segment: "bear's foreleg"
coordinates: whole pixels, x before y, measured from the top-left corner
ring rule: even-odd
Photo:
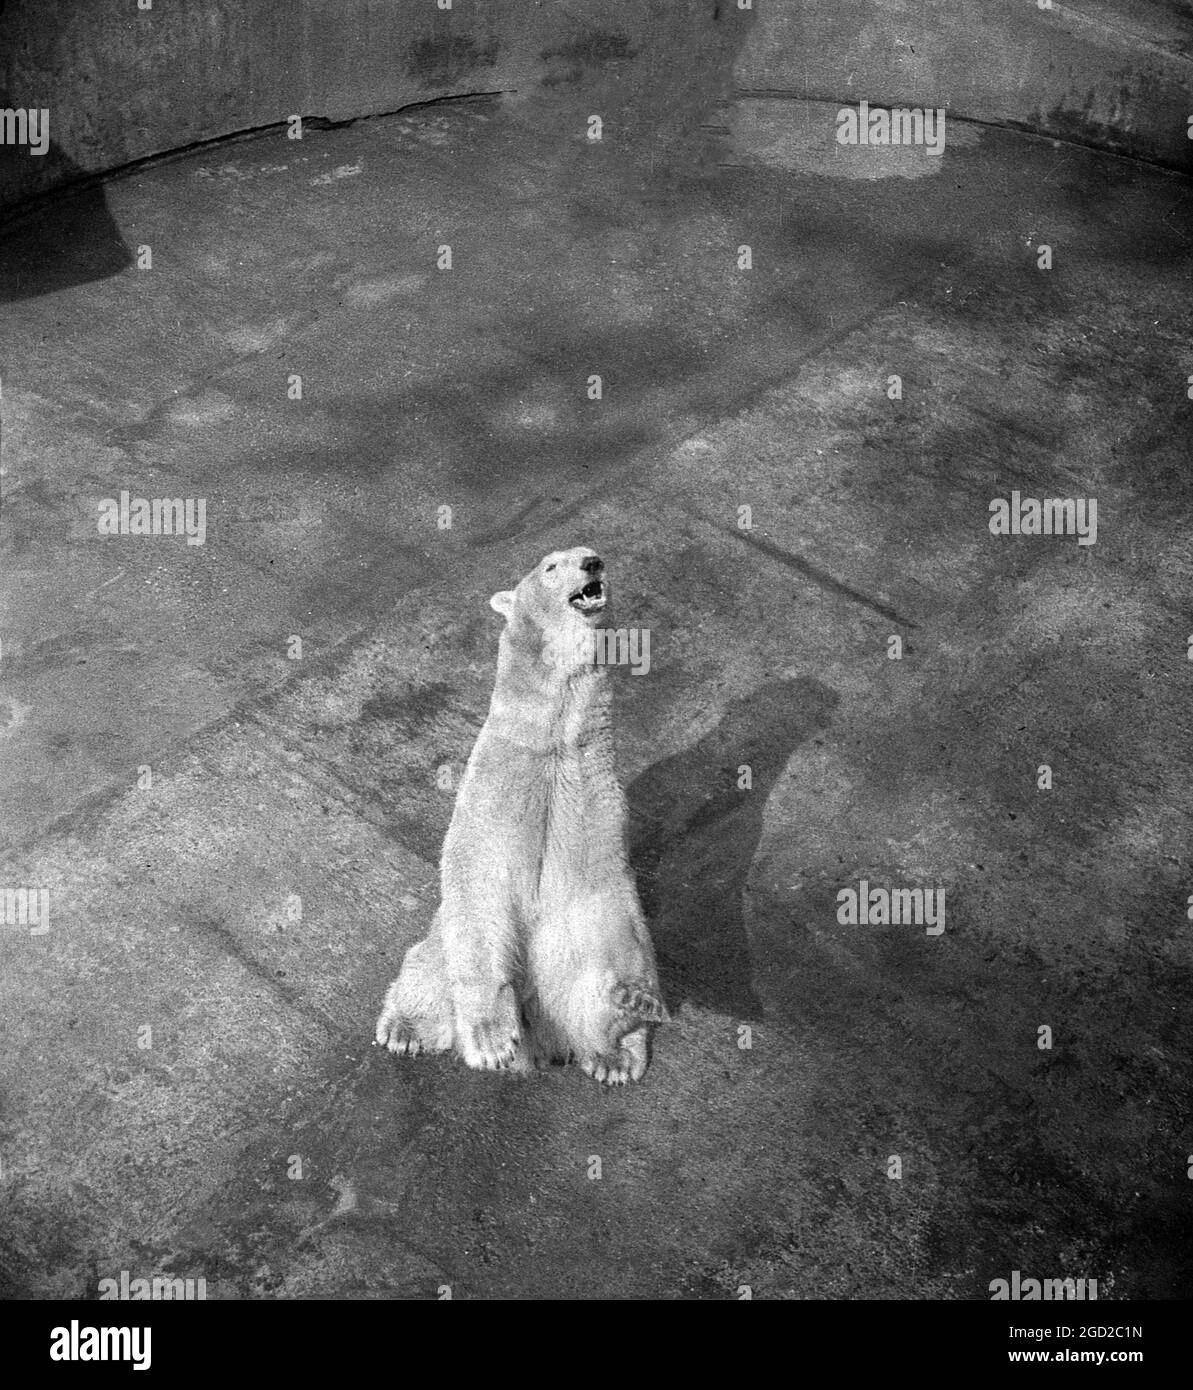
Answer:
[[[445,894],[441,910],[445,959],[453,1012],[455,1046],[467,1065],[477,1069],[504,1069],[519,1064],[523,1056],[519,1001],[513,980],[517,966],[517,947],[513,911],[507,907],[496,907],[483,894],[465,890]]]

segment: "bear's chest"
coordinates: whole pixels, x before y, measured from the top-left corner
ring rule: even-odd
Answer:
[[[550,760],[543,773],[542,822],[542,882],[585,881],[618,843],[622,819],[620,798],[614,781],[601,758],[572,750]]]

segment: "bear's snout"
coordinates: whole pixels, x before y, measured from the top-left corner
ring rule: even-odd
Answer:
[[[608,600],[608,586],[604,577],[604,564],[601,558],[592,552],[578,556],[576,562],[577,568],[584,581],[568,595],[569,605],[587,619],[593,619],[604,610]]]

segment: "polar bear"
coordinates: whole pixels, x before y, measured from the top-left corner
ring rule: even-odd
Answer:
[[[594,634],[611,594],[603,561],[584,546],[551,553],[513,589],[493,594],[490,605],[507,620],[499,641],[496,683],[487,716],[461,780],[441,859],[441,902],[427,937],[411,948],[387,994],[376,1029],[376,1041],[396,1053],[456,1051],[471,1068],[522,1070],[575,1056],[585,1073],[610,1086],[640,1079],[647,1068],[650,1026],[666,1020],[651,942],[625,854],[626,804],[614,771],[610,685]]]

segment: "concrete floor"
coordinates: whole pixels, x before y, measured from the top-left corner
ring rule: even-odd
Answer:
[[[104,1276],[203,1275],[211,1297],[501,1297],[800,1297],[979,1298],[1009,1273],[1097,1278],[1102,1298],[1189,1293],[1190,944],[1190,451],[1193,198],[1186,180],[1081,149],[958,124],[943,157],[834,149],[829,107],[742,101],[687,139],[587,141],[570,93],[441,104],[351,126],[209,148],[48,204],[13,227],[0,274],[5,344],[0,886],[50,889],[50,932],[1,928],[0,1289],[9,1296],[90,1296]],[[641,1087],[607,1094],[572,1068],[529,1079],[473,1074],[446,1058],[398,1062],[369,1045],[381,993],[436,906],[438,849],[452,806],[435,769],[465,760],[490,694],[498,622],[485,601],[550,549],[583,541],[609,559],[620,621],[652,632],[650,675],[617,672],[619,757],[633,812],[635,856],[674,1015]],[[96,535],[95,502],[120,491],[207,499],[207,543]],[[947,931],[838,925],[835,895],[859,881],[947,889]],[[1098,542],[989,535],[988,502],[1010,494],[1098,498]]]

